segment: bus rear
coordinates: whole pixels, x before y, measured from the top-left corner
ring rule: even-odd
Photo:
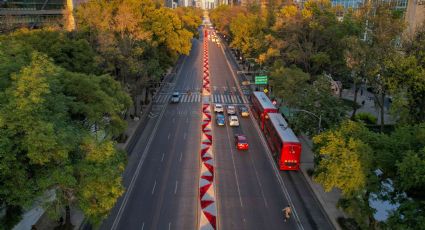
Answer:
[[[283,143],[281,150],[281,153],[279,165],[280,170],[299,170],[300,168],[300,161],[301,149],[302,151],[301,145],[298,141],[298,143],[288,142],[290,143]]]

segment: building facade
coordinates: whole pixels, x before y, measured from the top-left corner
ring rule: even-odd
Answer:
[[[67,3],[67,0],[0,0],[0,28],[19,27],[29,27],[33,28],[42,26],[46,24],[59,23],[62,18],[63,12]]]
[[[408,2],[406,14],[405,18],[407,26],[406,33],[407,37],[413,37],[415,33],[416,29],[424,23],[425,23],[425,0],[409,0]]]

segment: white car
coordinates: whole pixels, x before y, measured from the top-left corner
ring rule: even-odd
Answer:
[[[224,112],[224,108],[222,104],[215,104],[214,108],[214,112],[218,112],[216,113],[220,112]]]
[[[233,115],[231,116],[229,116],[229,125],[232,126],[239,126],[239,121],[237,116]]]
[[[236,114],[236,110],[235,106],[233,106],[229,105],[228,107],[227,105],[227,114],[230,115],[235,115]]]

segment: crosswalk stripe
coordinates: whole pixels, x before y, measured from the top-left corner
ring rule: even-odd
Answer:
[[[239,96],[237,96],[237,103],[242,103],[241,97]]]
[[[182,102],[186,102],[187,96],[188,95],[183,95],[182,98]]]
[[[196,96],[198,95],[195,95],[191,96],[190,102],[195,102]]]
[[[233,95],[231,96],[232,100],[233,103],[237,103],[236,98],[237,97]]]
[[[221,95],[221,101],[220,102],[224,103],[224,95]]]

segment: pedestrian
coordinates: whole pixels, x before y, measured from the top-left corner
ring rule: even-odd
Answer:
[[[290,217],[292,211],[290,206],[288,203],[287,207],[286,207],[282,210],[284,214],[284,221],[286,222]]]
[[[361,89],[360,94],[362,97],[363,93],[363,89]]]
[[[362,101],[362,106],[366,105],[365,104],[365,100]]]

